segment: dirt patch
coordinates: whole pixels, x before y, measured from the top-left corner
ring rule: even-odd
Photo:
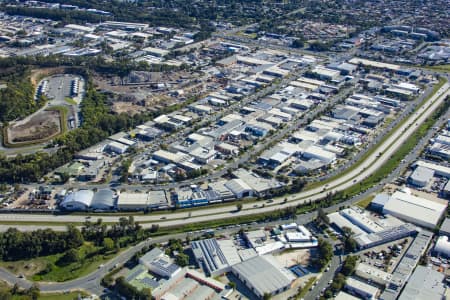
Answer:
[[[1,266],[13,273],[17,275],[22,274],[27,277],[30,277],[42,271],[46,267],[47,263],[42,259],[34,259],[31,261],[23,261],[7,262],[3,262],[2,261]]]
[[[56,110],[45,110],[37,113],[20,121],[10,125],[7,130],[7,135],[8,143],[10,144],[27,143],[50,138],[57,135],[61,132],[60,112]]]
[[[303,265],[308,265],[311,255],[310,251],[307,249],[300,249],[298,250],[294,250],[284,251],[284,252],[280,254],[275,256],[278,261],[285,267],[289,267],[300,264]]]
[[[61,73],[65,73],[66,69],[66,67],[57,67],[55,68],[49,68],[35,69],[31,71],[31,76],[30,78],[33,85],[36,86],[42,78],[47,76],[56,74]]]

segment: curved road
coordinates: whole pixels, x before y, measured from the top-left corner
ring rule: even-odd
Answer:
[[[360,182],[380,168],[413,133],[417,127],[423,123],[430,116],[449,94],[449,84],[447,81],[440,89],[423,104],[415,114],[410,116],[390,137],[377,147],[377,150],[363,162],[353,169],[352,171],[348,172],[328,183],[325,187],[321,186],[292,195],[288,197],[288,202],[284,203],[284,197],[275,198],[271,204],[266,204],[263,208],[259,203],[257,208],[254,207],[255,203],[250,203],[244,204],[241,211],[236,211],[234,204],[224,207],[205,207],[201,209],[192,211],[182,211],[171,213],[160,214],[140,215],[134,216],[135,221],[139,222],[145,227],[150,227],[152,223],[159,223],[160,226],[173,226],[191,223],[221,219],[239,216],[244,216],[271,211],[301,204],[307,201],[316,201],[322,199],[330,192],[335,192],[344,190]],[[81,223],[86,220],[86,216],[76,215],[49,215],[27,214],[1,214],[0,221],[23,222],[66,223],[70,222]],[[120,216],[105,216],[93,217],[92,215],[91,220],[101,218],[104,222],[111,223],[117,222]],[[60,231],[64,226],[55,223],[55,226],[47,226]],[[25,224],[20,228],[26,228]]]

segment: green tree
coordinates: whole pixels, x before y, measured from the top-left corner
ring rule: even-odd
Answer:
[[[293,41],[291,46],[294,48],[303,48],[304,46],[304,41],[300,39],[297,39]]]
[[[273,296],[269,293],[264,293],[263,298],[263,300],[270,300],[272,297]]]
[[[80,231],[75,226],[71,225],[68,226],[67,235],[67,244],[69,248],[77,248],[81,246],[84,242],[84,240],[83,236]]]
[[[236,207],[237,211],[241,211],[243,206],[241,203],[237,203],[239,204],[236,204]]]
[[[78,251],[75,249],[70,249],[60,258],[61,259],[57,262],[62,265],[66,265],[77,262],[81,259],[80,258]]]
[[[176,260],[177,265],[181,266],[179,267],[184,267],[188,265],[189,265],[189,256],[183,253],[179,253],[176,257],[175,262]]]
[[[35,284],[33,284],[26,292],[26,294],[30,296],[32,300],[37,300],[40,296],[40,291],[39,287]]]
[[[105,252],[106,252],[114,250],[115,246],[115,245],[114,241],[110,238],[104,238],[103,241],[103,248]]]

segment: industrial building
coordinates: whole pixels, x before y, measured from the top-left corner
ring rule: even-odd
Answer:
[[[380,290],[376,287],[368,284],[364,282],[351,277],[350,277],[346,279],[345,288],[353,294],[355,294],[364,298],[365,299],[376,299],[377,295],[378,294]]]
[[[355,236],[355,241],[357,242],[359,249],[364,249],[373,247],[393,241],[401,239],[406,237],[411,236],[417,233],[417,227],[409,223],[408,223],[393,227],[389,227],[383,231],[367,234],[360,234]]]
[[[95,210],[110,210],[115,208],[115,199],[113,191],[109,189],[99,189],[94,195],[90,207]]]
[[[363,263],[358,263],[358,264],[355,269],[355,275],[365,280],[374,282],[380,285],[384,286],[390,282],[392,275],[376,267]]]
[[[191,247],[195,258],[198,265],[203,269],[205,273],[211,276],[218,276],[231,270],[231,266],[241,262],[241,260],[236,248],[231,240],[227,240],[205,239],[191,242]]]
[[[60,203],[60,207],[66,210],[88,210],[91,205],[94,194],[92,190],[81,190],[67,194],[63,201]]]
[[[156,300],[163,300],[184,299],[188,300],[207,299],[227,299],[233,291],[233,289],[228,288],[222,283],[212,278],[206,277],[201,273],[187,267],[186,267],[171,278],[162,282],[158,287],[152,288],[152,297]]]
[[[446,286],[444,282],[445,275],[444,274],[427,267],[423,266],[418,266],[414,272],[411,276],[403,291],[398,299],[399,300],[434,299],[446,299]]]
[[[439,237],[436,242],[435,246],[433,250],[436,255],[443,257],[450,258],[450,244],[448,236],[439,236]]]
[[[383,213],[392,215],[411,223],[428,228],[434,228],[441,219],[445,212],[447,207],[447,203],[442,201],[442,203],[419,197],[403,192],[397,191],[392,195],[383,208]]]
[[[235,265],[231,269],[232,273],[244,283],[259,299],[263,299],[265,294],[276,295],[290,289],[292,283],[295,279],[295,276],[287,269],[281,266],[273,256],[269,255],[257,256]]]
[[[169,206],[165,191],[162,190],[158,191],[152,191],[148,193],[134,193],[126,192],[120,193],[118,198],[117,205],[118,210],[134,210],[157,209],[161,209],[166,208]]]
[[[450,218],[445,218],[440,228],[439,233],[441,235],[445,235],[450,237]]]
[[[418,187],[425,187],[430,182],[434,175],[434,171],[428,168],[420,166],[417,166],[413,173],[412,173],[408,179],[409,183]]]
[[[397,300],[401,290],[407,281],[410,277],[414,269],[418,263],[421,257],[425,252],[433,236],[432,232],[425,230],[420,230],[417,235],[397,265],[392,274],[392,278],[389,284],[383,292],[380,297],[381,299],[386,300]]]
[[[148,208],[148,194],[146,193],[135,193],[123,192],[119,194],[117,204],[117,208],[120,210],[142,210]]]
[[[333,299],[338,300],[360,300],[360,298],[353,296],[345,292],[341,291],[336,295],[337,296]]]
[[[181,268],[173,262],[173,260],[168,256],[159,248],[155,247],[139,259],[139,263],[145,266],[148,270],[157,275],[166,278],[170,278],[174,277],[177,273],[181,271]]]

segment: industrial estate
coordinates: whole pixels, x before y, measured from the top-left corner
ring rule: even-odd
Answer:
[[[2,143],[0,147],[0,299],[155,299],[160,300],[261,299],[384,299],[450,299],[450,12],[449,1],[345,1],[139,1],[7,1],[0,1],[0,122]]]

